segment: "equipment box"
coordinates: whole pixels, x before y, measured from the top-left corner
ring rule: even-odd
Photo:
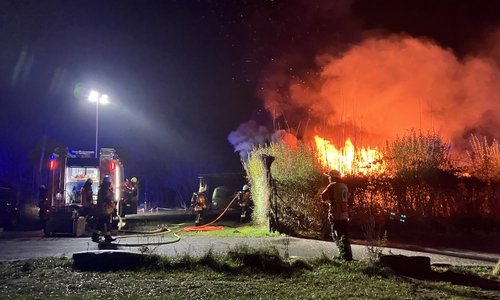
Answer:
[[[73,236],[78,237],[84,235],[85,231],[86,221],[84,217],[80,216],[79,218],[73,221]]]
[[[82,236],[85,232],[85,225],[86,221],[84,217],[80,217],[78,213],[78,208],[72,207],[62,207],[64,208],[51,209],[49,217],[45,223],[44,234],[47,236],[51,236],[55,234],[70,234],[74,236]]]

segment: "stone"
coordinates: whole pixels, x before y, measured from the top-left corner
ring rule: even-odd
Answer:
[[[143,254],[119,250],[97,250],[93,251],[77,252],[73,254],[73,268],[82,271],[106,271],[129,270],[134,270],[143,264],[145,259]]]
[[[393,255],[382,255],[380,258],[380,263],[387,266],[396,273],[400,275],[421,279],[429,277],[432,273],[430,259],[430,257],[422,256],[415,256]]]

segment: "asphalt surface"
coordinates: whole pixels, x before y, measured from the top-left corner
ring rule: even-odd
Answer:
[[[269,237],[259,238],[237,237],[227,237],[189,236],[179,233],[180,238],[176,237],[173,233],[177,228],[161,235],[118,236],[115,249],[137,253],[145,252],[171,256],[188,254],[192,256],[201,256],[210,251],[214,253],[224,253],[240,246],[257,247],[275,246],[282,255],[297,256],[307,259],[323,255],[330,257],[338,256],[337,248],[333,242],[289,237]],[[33,231],[20,231],[0,232],[0,261],[22,260],[32,258],[71,256],[75,253],[89,251],[99,251],[99,245],[91,241],[89,236],[73,237],[66,235],[50,237],[44,237],[42,229]],[[500,254],[464,250],[462,249],[422,247],[410,245],[402,245],[392,244],[382,250],[384,254],[389,254],[411,256],[428,256],[433,264],[493,266],[500,261]],[[186,212],[164,211],[150,211],[126,217],[127,222],[147,222],[161,224],[170,223],[176,219],[177,214],[179,218]],[[367,248],[363,241],[354,240],[352,246],[354,260],[368,260],[369,256]],[[135,246],[140,244],[144,246]]]

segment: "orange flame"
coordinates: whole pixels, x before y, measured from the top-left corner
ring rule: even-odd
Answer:
[[[360,150],[356,150],[353,144],[349,138],[346,140],[343,148],[338,149],[329,141],[315,135],[315,140],[319,162],[326,168],[339,170],[343,174],[356,174],[383,173],[385,169],[385,165],[382,160],[383,154],[376,148],[374,149],[362,147]]]

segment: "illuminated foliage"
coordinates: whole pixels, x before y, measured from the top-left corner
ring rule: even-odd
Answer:
[[[489,145],[485,136],[482,142],[477,136],[472,135],[471,140],[472,152],[467,152],[470,162],[470,166],[468,169],[470,175],[484,181],[500,180],[500,145],[496,139],[491,140],[493,141]]]
[[[324,171],[318,162],[314,149],[306,146],[302,143],[297,147],[292,147],[283,142],[272,143],[267,147],[258,147],[252,151],[245,166],[249,181],[252,186],[252,195],[256,207],[253,217],[254,222],[264,225],[270,224],[272,228],[284,233],[293,233],[311,230],[317,232],[323,230],[326,220],[326,205],[320,201],[319,194],[327,182],[325,177],[321,175]],[[268,155],[276,158],[271,165],[271,178],[267,178],[267,171],[263,159],[263,155]]]
[[[424,134],[410,131],[405,135],[387,143],[381,163],[384,167],[384,172],[372,172],[352,174],[348,173],[343,177],[351,192],[352,210],[351,220],[360,228],[374,215],[378,223],[390,224],[392,219],[400,221],[401,216],[405,215],[405,222],[422,225],[411,228],[430,229],[434,226],[446,230],[464,229],[481,226],[488,230],[495,230],[500,209],[500,153],[496,140],[490,145],[485,142],[480,144],[476,137],[472,142],[471,165],[457,167],[451,152],[451,146],[435,133]],[[297,146],[291,146],[283,141],[255,148],[249,155],[249,159],[245,165],[249,181],[252,185],[253,195],[256,207],[253,218],[254,222],[264,225],[283,233],[316,236],[324,236],[328,234],[327,205],[321,201],[319,195],[327,183],[327,179],[322,175],[327,167],[315,147],[309,147],[302,142]],[[273,156],[274,160],[270,168],[270,178],[263,159],[264,155]]]
[[[441,137],[435,133],[430,133],[425,135],[421,132],[417,134],[413,129],[402,137],[398,137],[393,141],[387,143],[384,160],[387,164],[386,173],[390,176],[412,176],[419,174],[430,172],[437,169],[445,169],[451,167],[450,158],[451,146],[443,141]]]

